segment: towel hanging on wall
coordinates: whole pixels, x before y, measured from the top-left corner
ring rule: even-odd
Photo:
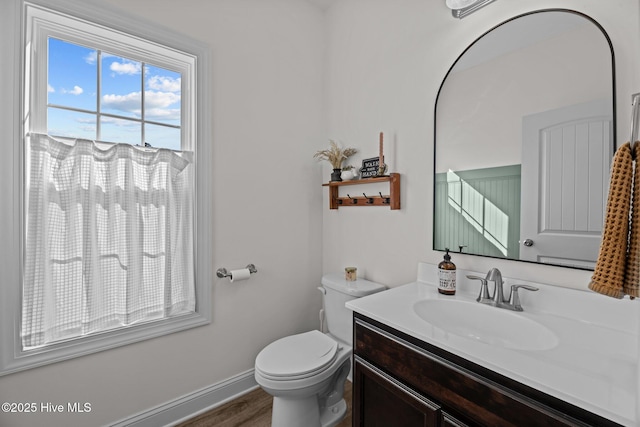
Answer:
[[[627,260],[627,253],[633,172],[633,165],[631,145],[628,141],[616,151],[611,168],[611,177],[602,241],[593,276],[589,285],[589,289],[602,294],[617,298],[624,298],[625,275]]]
[[[632,298],[640,297],[640,177],[639,173],[640,169],[639,165],[640,145],[638,135],[640,119],[640,93],[632,94],[632,109],[630,142],[633,142],[632,151],[632,155],[634,162],[634,180],[632,198],[632,204],[630,218],[630,226],[626,267],[624,287],[624,292]]]
[[[630,220],[630,227],[628,243],[628,249],[626,262],[624,288],[623,292],[633,298],[640,297],[640,174],[640,160],[638,157],[640,154],[640,144],[635,142],[632,152],[634,160],[634,175],[632,196]]]

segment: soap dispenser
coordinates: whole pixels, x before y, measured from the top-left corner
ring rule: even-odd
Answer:
[[[442,294],[449,295],[454,295],[456,291],[456,268],[455,264],[451,261],[451,257],[449,254],[449,249],[445,248],[446,252],[444,256],[444,260],[438,264],[438,276],[439,274],[438,292]]]

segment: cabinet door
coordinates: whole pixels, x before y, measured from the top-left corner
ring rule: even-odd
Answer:
[[[354,374],[353,407],[354,426],[369,427],[437,427],[441,416],[439,406],[385,374],[381,371],[356,356],[354,360]]]
[[[458,420],[445,412],[442,412],[441,425],[443,427],[469,427],[464,423]]]

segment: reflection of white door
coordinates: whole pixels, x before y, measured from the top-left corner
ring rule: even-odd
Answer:
[[[548,263],[585,267],[593,267],[598,255],[607,197],[610,160],[613,154],[611,101],[598,101],[553,110],[524,117],[523,126],[520,259]]]

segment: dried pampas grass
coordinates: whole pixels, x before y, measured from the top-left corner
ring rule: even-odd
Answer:
[[[334,141],[330,139],[330,148],[328,149],[317,151],[313,157],[319,160],[328,160],[334,169],[340,169],[344,160],[358,152],[358,150],[354,148],[349,148],[343,149]]]

